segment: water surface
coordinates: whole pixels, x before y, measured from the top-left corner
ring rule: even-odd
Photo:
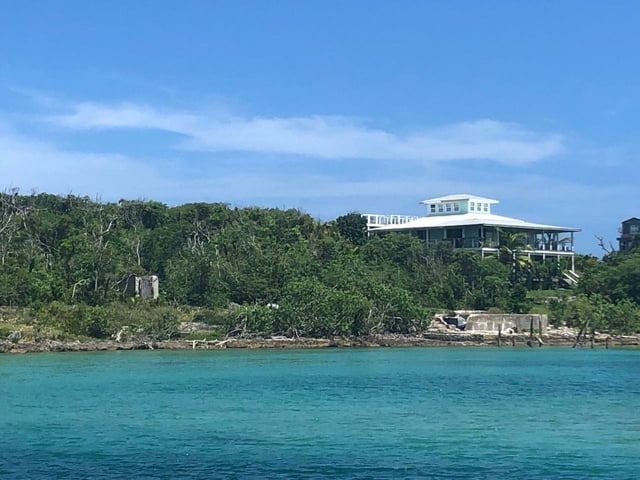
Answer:
[[[0,478],[397,478],[528,479],[637,479],[640,471],[640,350],[468,348],[412,348],[408,349],[248,350],[67,353],[0,356]]]

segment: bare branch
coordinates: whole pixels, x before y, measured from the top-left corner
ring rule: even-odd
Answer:
[[[605,246],[604,242],[604,238],[602,236],[594,235],[595,237],[598,241],[598,246],[608,255],[615,252],[615,248],[611,242],[609,242],[609,247]]]

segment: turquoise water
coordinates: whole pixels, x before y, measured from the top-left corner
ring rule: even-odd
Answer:
[[[640,350],[448,348],[406,349],[335,349],[327,350],[68,353],[0,356],[0,478],[364,478],[547,479],[640,479]]]

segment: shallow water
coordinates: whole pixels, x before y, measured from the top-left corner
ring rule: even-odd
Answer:
[[[41,354],[0,356],[0,478],[302,478],[637,479],[640,471],[640,350],[449,348],[414,348],[406,349],[354,349],[259,351],[176,351]]]

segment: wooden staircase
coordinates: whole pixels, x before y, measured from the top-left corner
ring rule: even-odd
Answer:
[[[580,277],[575,271],[571,270],[567,270],[562,273],[562,279],[570,286],[574,286],[578,284],[580,279]]]

